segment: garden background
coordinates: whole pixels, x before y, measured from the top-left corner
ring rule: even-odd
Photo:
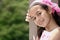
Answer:
[[[28,6],[28,0],[0,0],[0,40],[29,40],[29,31],[28,24],[29,23],[25,22],[25,17],[27,12]]]

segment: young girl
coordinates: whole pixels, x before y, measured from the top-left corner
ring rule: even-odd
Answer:
[[[51,0],[35,0],[35,1],[31,3],[29,11],[27,15],[26,20],[27,21],[29,22],[31,20],[38,26],[41,28],[38,30],[38,38],[37,36],[35,40],[60,40],[60,26],[59,28],[60,24],[60,15],[57,13],[60,13],[60,9],[56,3],[51,2]]]

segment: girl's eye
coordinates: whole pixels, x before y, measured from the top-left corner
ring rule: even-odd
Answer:
[[[41,12],[37,13],[37,16],[40,16],[41,14]]]
[[[33,20],[37,19],[36,18],[35,16]]]
[[[32,20],[35,20],[37,18],[35,17],[31,17]]]
[[[37,16],[41,15],[41,13],[42,12],[38,11],[36,12]]]
[[[41,12],[38,14],[41,15]]]

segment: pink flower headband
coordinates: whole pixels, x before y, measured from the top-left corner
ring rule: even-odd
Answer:
[[[47,5],[51,7],[52,9],[53,14],[55,10],[56,12],[60,13],[60,9],[57,3],[50,2],[52,1],[50,0],[36,0],[32,2],[30,6],[30,7],[34,5],[35,3],[39,3]]]

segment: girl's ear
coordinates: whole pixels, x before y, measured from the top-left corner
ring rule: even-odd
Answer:
[[[48,13],[51,14],[52,12],[52,11],[51,7],[48,7]]]

